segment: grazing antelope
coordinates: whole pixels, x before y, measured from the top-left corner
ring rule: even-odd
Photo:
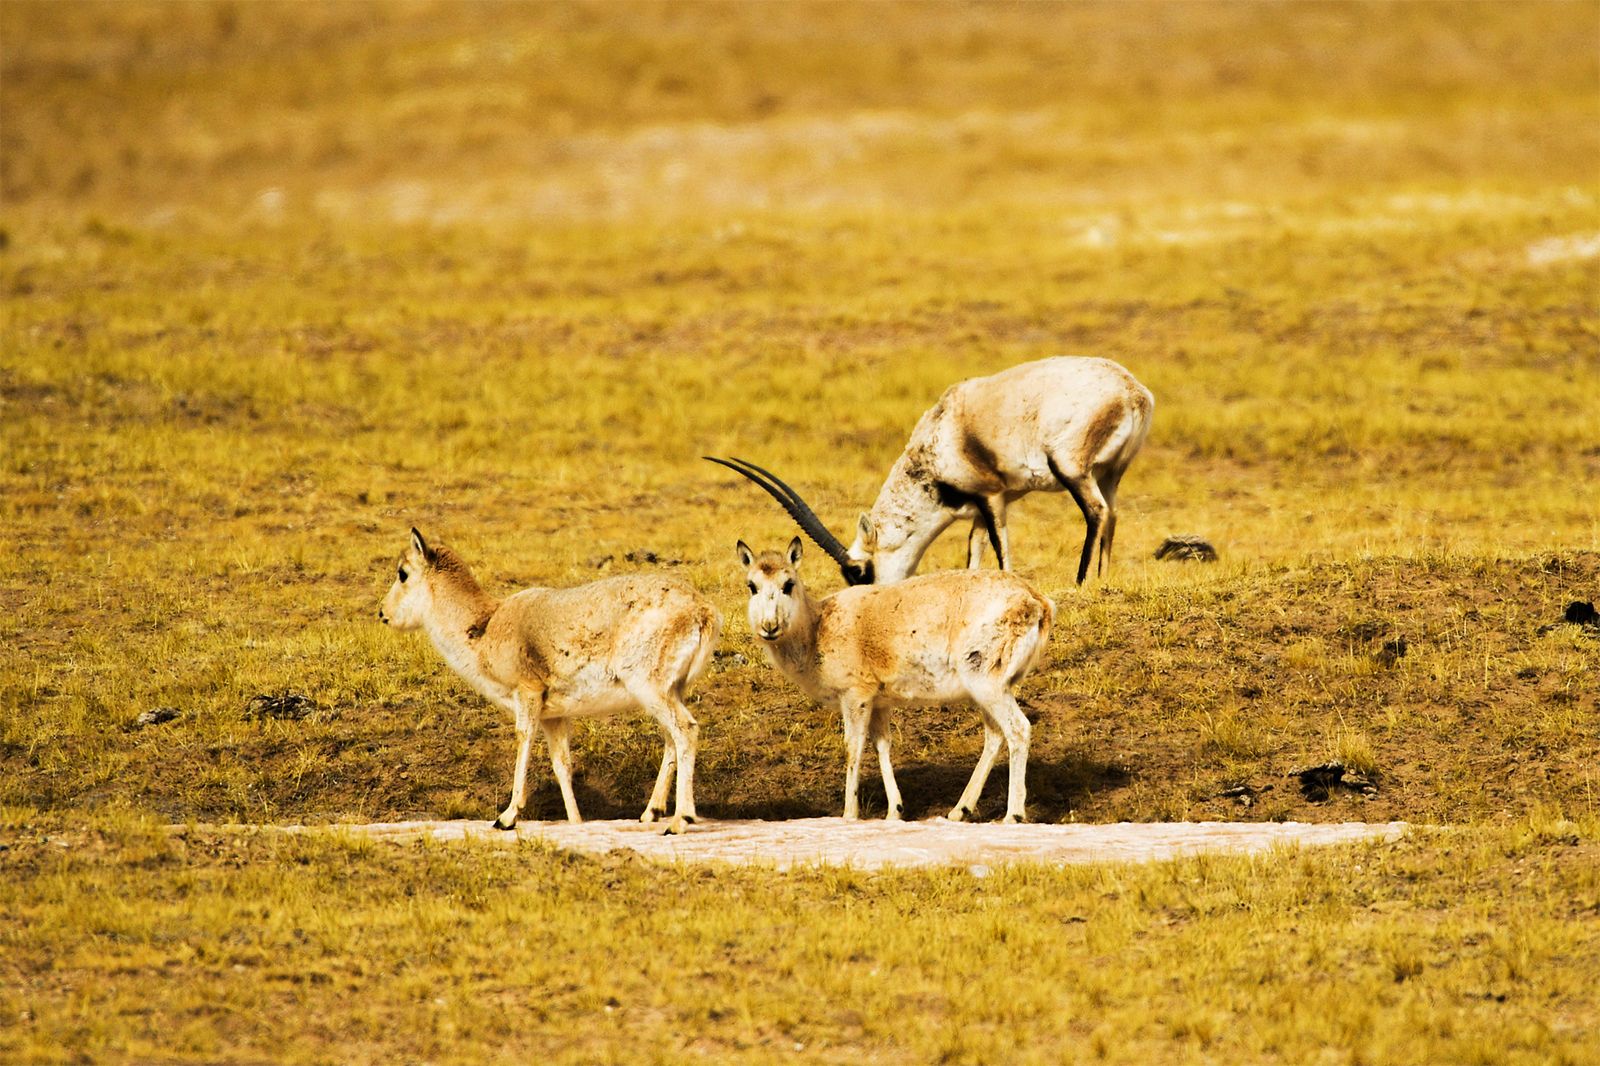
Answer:
[[[969,699],[978,707],[985,724],[985,744],[974,774],[948,818],[958,821],[971,816],[1004,740],[1009,752],[1009,792],[1004,822],[1025,821],[1025,774],[1031,727],[1013,696],[1013,688],[1038,663],[1048,639],[1055,609],[1053,602],[1014,574],[995,571],[946,571],[887,586],[846,588],[818,601],[800,581],[801,540],[795,536],[785,553],[767,552],[757,557],[742,540],[736,546],[751,594],[748,609],[750,625],[774,666],[817,702],[841,708],[847,753],[844,818],[857,819],[860,764],[868,735],[876,748],[887,798],[889,820],[901,820],[904,808],[891,766],[889,727],[892,708],[948,704]]]
[[[379,618],[397,631],[423,629],[454,671],[480,693],[514,715],[518,748],[511,801],[493,824],[500,829],[513,829],[526,800],[526,778],[534,722],[543,730],[569,822],[581,822],[571,783],[570,735],[572,718],[601,716],[641,707],[655,718],[667,736],[662,765],[642,822],[664,818],[669,783],[676,765],[676,810],[666,832],[679,833],[696,818],[692,784],[699,726],[684,704],[685,691],[704,673],[720,631],[722,618],[711,602],[678,580],[648,573],[620,576],[568,589],[530,588],[497,602],[482,590],[464,563],[446,545],[430,546],[414,528],[409,547],[399,559],[397,579],[380,605]]]
[[[1116,525],[1115,499],[1120,480],[1148,436],[1154,404],[1152,394],[1123,367],[1107,359],[1060,357],[1022,364],[994,375],[955,383],[919,420],[904,451],[891,470],[869,514],[861,515],[855,542],[848,550],[830,533],[806,503],[778,478],[746,461],[707,458],[738,471],[776,497],[814,541],[838,563],[848,584],[890,584],[912,575],[932,542],[956,520],[971,519],[967,567],[980,567],[985,540],[993,545],[1001,570],[1012,569],[1005,514],[1009,505],[1032,491],[1070,492],[1083,514],[1087,526],[1077,579],[1081,585],[1098,550],[1098,573],[1108,564]]]

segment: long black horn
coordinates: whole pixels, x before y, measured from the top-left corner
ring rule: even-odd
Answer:
[[[736,458],[731,461],[710,457],[702,458],[734,470],[760,486],[777,500],[810,538],[842,568],[846,568],[850,563],[848,550],[826,527],[799,495],[776,476],[752,463]]]

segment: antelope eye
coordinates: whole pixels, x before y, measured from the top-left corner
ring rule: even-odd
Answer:
[[[782,588],[783,595],[787,596],[792,594],[794,586],[793,580],[786,580]]]
[[[398,578],[401,583],[407,582],[408,577],[408,572],[402,567],[398,569]]]
[[[757,595],[757,588],[754,582],[749,582],[748,585],[749,590],[752,596]]]

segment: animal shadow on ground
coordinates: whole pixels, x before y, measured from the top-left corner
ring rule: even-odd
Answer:
[[[1126,767],[1070,753],[1029,761],[1027,814],[1032,822],[1056,823],[1088,805],[1095,795],[1127,786],[1133,775]],[[768,790],[734,791],[718,796],[715,788],[696,788],[699,812],[706,819],[780,821],[838,816],[842,813],[844,768],[839,768],[790,791]],[[897,764],[895,770],[906,808],[904,818],[918,821],[947,814],[959,798],[976,765],[963,759]],[[640,814],[644,799],[632,800],[633,789],[621,788],[605,774],[597,777],[579,770],[574,773],[574,791],[585,820],[632,820]],[[974,822],[996,821],[1004,814],[1009,775],[1003,757],[995,766],[981,794]],[[565,815],[559,793],[552,781],[531,782],[525,818],[540,821],[564,821]],[[888,805],[875,759],[864,760],[861,799],[863,819],[883,819]],[[485,821],[495,816],[489,805],[484,808]]]
[[[702,789],[696,795],[698,812],[703,819],[776,821],[838,816],[843,798],[833,796],[817,797],[806,795],[789,797],[771,796],[740,800],[736,798],[718,802]],[[580,771],[575,771],[573,786],[580,811],[586,821],[634,820],[643,810],[645,791],[636,803],[616,798],[614,784],[605,778],[588,778]],[[560,794],[553,782],[542,782],[536,789],[530,780],[529,797],[524,817],[531,821],[565,821],[565,813]],[[880,812],[883,806],[881,782],[878,791]],[[497,812],[489,811],[486,817],[491,820]]]
[[[1027,810],[1030,822],[1053,823],[1065,820],[1073,810],[1083,807],[1094,793],[1126,786],[1131,774],[1124,768],[1086,759],[1078,755],[1065,755],[1052,760],[1030,760],[1027,779],[1028,791]],[[943,761],[895,765],[895,776],[901,790],[907,820],[922,820],[948,814],[970,779],[975,763]],[[791,801],[767,801],[760,803],[721,806],[716,816],[777,820],[800,817],[838,816],[842,808],[843,772],[841,767],[836,795],[831,793],[820,805]],[[976,814],[969,821],[982,822],[999,820],[1006,810],[1009,771],[1002,756],[991,773],[981,793]],[[875,764],[864,761],[860,799],[863,819],[882,819],[887,812],[887,798]],[[742,813],[722,813],[731,807]]]

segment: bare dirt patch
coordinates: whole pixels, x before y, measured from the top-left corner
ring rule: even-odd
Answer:
[[[386,840],[479,840],[500,843],[538,840],[592,855],[628,850],[655,862],[722,862],[786,869],[794,865],[827,864],[871,869],[883,866],[983,865],[1019,861],[1070,864],[1110,861],[1145,862],[1213,851],[1237,853],[1368,840],[1396,840],[1410,827],[1405,823],[1125,823],[1102,825],[962,824],[938,818],[915,822],[811,818],[772,822],[757,820],[701,821],[679,836],[664,835],[659,826],[632,821],[524,822],[508,833],[482,821],[416,821],[335,827],[286,827],[292,833],[341,831]]]

